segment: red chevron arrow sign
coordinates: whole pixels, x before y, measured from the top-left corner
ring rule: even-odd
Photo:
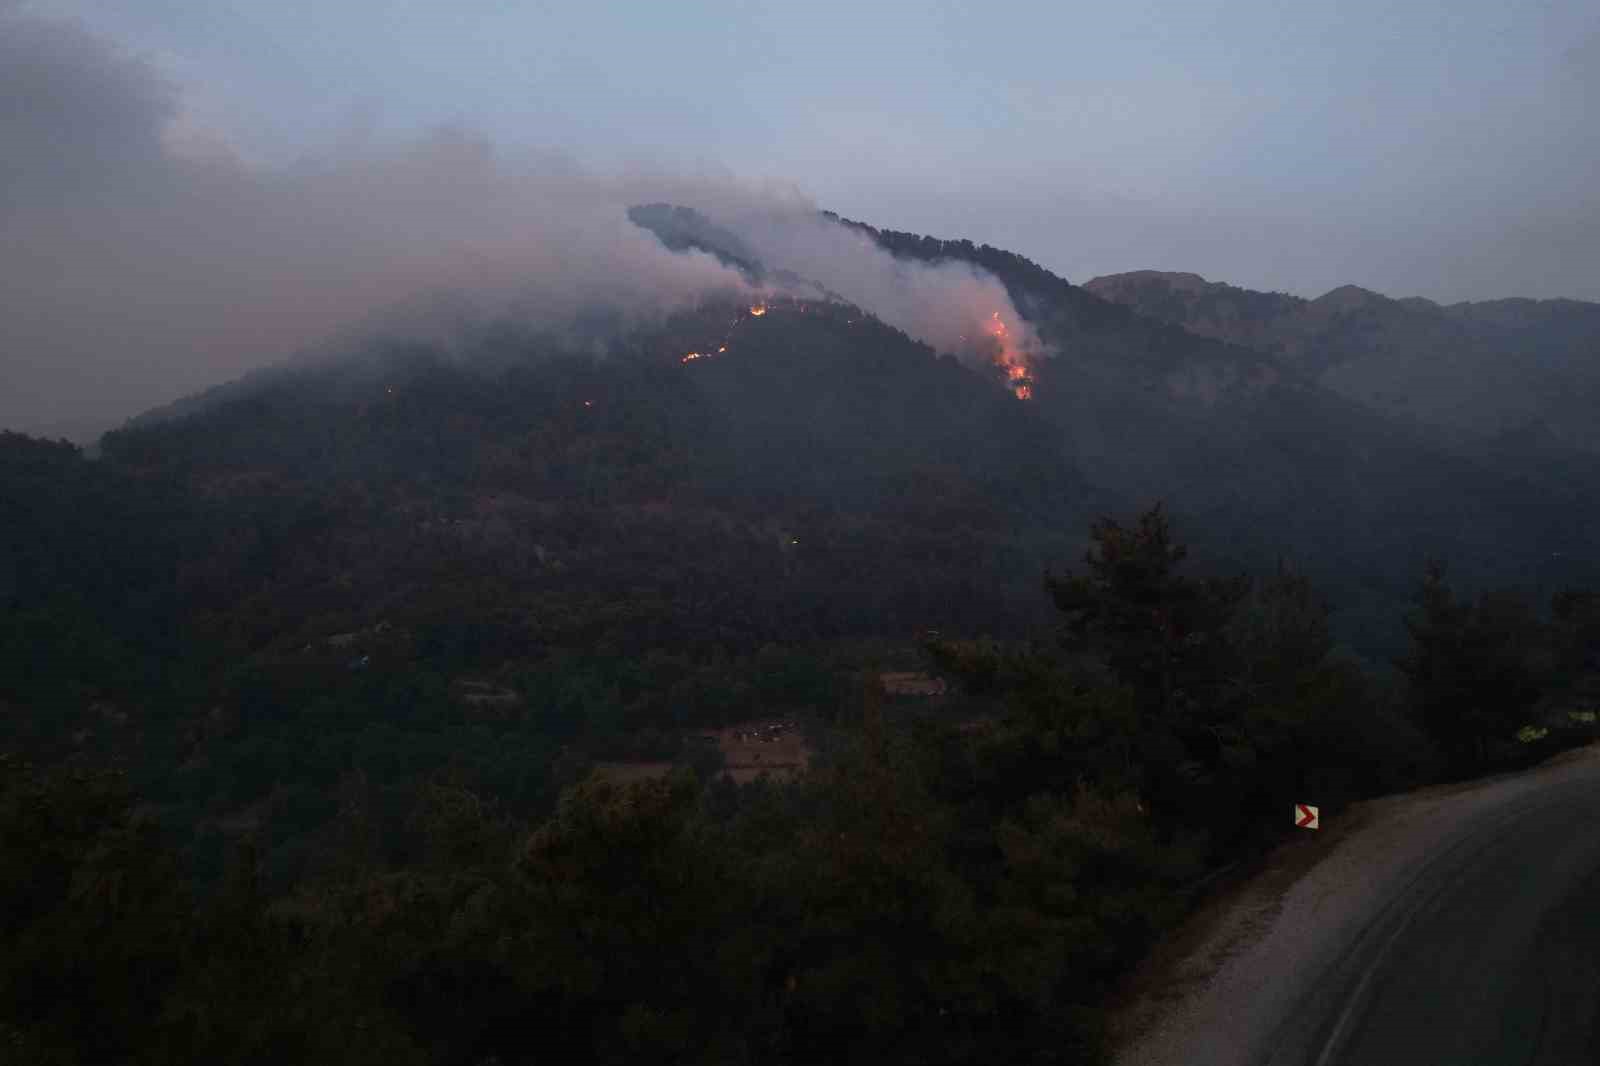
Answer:
[[[1319,829],[1319,811],[1318,807],[1302,804],[1295,804],[1295,825],[1300,828]]]

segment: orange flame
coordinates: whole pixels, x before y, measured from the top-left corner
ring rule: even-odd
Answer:
[[[757,317],[764,316],[767,312],[767,307],[762,303],[757,305],[752,305],[749,309],[750,315]]]
[[[994,358],[995,364],[1002,368],[1014,393],[1019,399],[1026,400],[1032,398],[1032,385],[1025,353],[1016,347],[1009,334],[1008,328],[1001,319],[999,311],[995,311],[984,325],[985,331],[998,342],[998,350]]]

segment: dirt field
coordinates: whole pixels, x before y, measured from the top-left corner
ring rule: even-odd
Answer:
[[[691,742],[715,744],[725,759],[725,774],[737,783],[748,783],[767,773],[776,781],[792,781],[808,764],[811,753],[797,724],[789,719],[763,719],[741,722],[718,730],[698,731],[690,736]],[[607,761],[595,763],[594,769],[608,779],[623,784],[665,776],[672,769],[673,763],[659,761],[645,762]]]
[[[783,719],[745,721],[704,735],[715,739],[726,761],[726,772],[735,782],[746,783],[767,772],[777,781],[790,780],[807,766],[810,752],[796,723]]]
[[[594,771],[600,774],[608,780],[623,785],[665,776],[669,773],[673,765],[669,762],[597,762],[594,766]]]
[[[922,672],[902,672],[883,672],[878,676],[885,693],[892,697],[913,697],[925,699],[944,696],[948,690],[945,681]]]

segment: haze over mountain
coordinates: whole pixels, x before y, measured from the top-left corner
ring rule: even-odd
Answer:
[[[1492,449],[1383,412],[1320,384],[1310,361],[1201,335],[1100,298],[1007,251],[883,230],[829,215],[749,203],[726,214],[658,203],[628,213],[669,255],[716,265],[735,279],[689,308],[644,320],[596,307],[555,329],[512,310],[496,315],[435,304],[311,361],[260,374],[146,416],[105,441],[107,459],[121,466],[173,472],[205,494],[233,495],[255,479],[313,497],[386,485],[394,507],[480,523],[491,510],[509,522],[501,546],[519,559],[546,542],[525,525],[535,513],[562,514],[582,500],[583,523],[644,508],[666,531],[714,514],[759,541],[804,528],[805,554],[878,528],[883,540],[867,551],[883,601],[920,608],[874,608],[859,625],[1011,626],[1032,599],[1030,574],[1072,561],[1074,534],[1092,515],[1166,500],[1209,568],[1263,570],[1286,558],[1332,594],[1340,637],[1380,661],[1401,637],[1391,618],[1427,558],[1445,559],[1467,584],[1514,584],[1536,592],[1583,578],[1593,566],[1585,549],[1600,501],[1600,465],[1580,450],[1507,441]],[[984,531],[985,571],[1002,578],[982,605],[912,568],[891,547],[923,528]],[[810,570],[768,635],[814,625],[841,577]],[[835,620],[819,632],[836,635],[851,627]],[[686,527],[668,541],[695,543]]]
[[[1547,437],[1553,443],[1593,452],[1600,447],[1600,313],[1600,304],[1569,300],[1508,299],[1440,305],[1422,298],[1395,300],[1356,286],[1342,286],[1313,300],[1243,289],[1184,273],[1141,271],[1092,279],[1084,285],[1089,291],[1190,331],[1271,353],[1344,395],[1394,415],[1487,437],[1507,433]]]
[[[14,5],[3,21],[9,84],[40,106],[8,121],[4,229],[12,261],[51,267],[6,272],[0,322],[8,365],[5,421],[39,426],[133,414],[290,356],[308,367],[410,346],[491,376],[550,354],[611,358],[630,350],[659,361],[680,317],[774,300],[814,301],[859,310],[934,355],[956,354],[978,384],[1010,387],[1025,423],[1049,434],[1015,459],[1071,468],[1105,500],[1168,500],[1219,553],[1259,563],[1285,551],[1339,581],[1380,581],[1388,598],[1446,535],[1464,575],[1514,574],[1534,584],[1580,557],[1593,502],[1581,304],[1560,304],[1539,359],[1510,361],[1488,339],[1529,335],[1508,310],[1427,309],[1344,289],[1314,302],[1278,297],[1259,331],[1226,332],[1193,316],[1128,310],[1012,252],[869,227],[821,211],[792,187],[660,172],[595,172],[557,154],[502,151],[460,125],[391,145],[351,144],[287,167],[250,164],[196,128],[184,87],[89,28]],[[238,397],[306,388],[291,369],[171,409],[215,423]],[[747,398],[718,417],[767,408],[768,399]],[[773,418],[806,410],[803,391]],[[706,353],[707,335],[672,358]],[[344,415],[306,412],[307,426]],[[820,466],[821,485],[847,473]],[[834,357],[818,337],[818,367]],[[1525,556],[1504,558],[1508,537]]]
[[[917,49],[867,50],[820,32],[827,18],[687,8],[666,28],[611,15],[502,10],[443,25],[421,9],[283,14],[225,1],[189,17],[179,5],[131,9],[66,0],[11,1],[0,15],[6,95],[29,103],[0,126],[1,231],[11,267],[0,278],[1,425],[82,433],[277,359],[429,289],[460,289],[482,304],[556,313],[601,284],[629,287],[625,304],[647,315],[717,280],[684,261],[665,266],[618,216],[628,206],[650,202],[834,209],[914,231],[979,235],[1075,278],[1138,263],[1219,262],[1218,275],[1311,292],[1329,270],[1379,288],[1443,296],[1596,297],[1592,139],[1584,135],[1595,50],[1579,5],[1547,5],[1536,18],[1505,21],[1455,5],[1384,13],[1388,36],[1364,34],[1352,8],[1285,22],[1267,6],[1234,11],[1235,30],[1273,42],[1252,54],[1283,57],[1339,40],[1361,64],[1325,69],[1324,87],[1363,70],[1352,114],[1384,98],[1392,125],[1345,128],[1335,96],[1294,109],[1279,69],[1263,61],[1259,98],[1284,102],[1247,122],[1258,104],[1198,90],[1247,85],[1188,25],[1197,16],[1108,8],[1086,24],[1062,25],[1057,11],[916,20],[872,15],[939,54],[961,53],[960,78],[899,77],[894,97],[862,93],[821,106],[811,68],[771,62],[815,43],[830,55],[832,94],[883,76]],[[1472,139],[1451,136],[1412,106],[1421,83],[1471,116]],[[662,38],[721,43],[718,61],[686,72]],[[1088,76],[1123,48],[1137,82]],[[737,82],[742,98],[688,107],[688,95]],[[1026,62],[1049,39],[1081,61]],[[1318,121],[1329,137],[1272,134],[1292,111],[1297,132]],[[496,41],[530,56],[516,84]],[[1498,138],[1494,159],[1457,165],[1486,138]],[[1350,167],[1303,154],[1337,142]],[[1516,61],[1527,79],[1481,76]],[[1266,159],[1251,183],[1236,160]],[[382,45],[358,39],[377,22],[385,26]],[[291,31],[315,26],[320,52]],[[530,100],[521,122],[508,99]],[[621,84],[653,89],[618,97]],[[869,97],[890,111],[861,111]]]

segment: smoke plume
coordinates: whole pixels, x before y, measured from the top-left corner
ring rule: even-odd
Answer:
[[[0,400],[0,427],[35,429],[117,419],[280,358],[422,291],[459,290],[491,314],[509,309],[553,323],[600,299],[644,316],[687,303],[708,290],[743,284],[741,277],[703,254],[674,255],[625,218],[631,184],[593,175],[557,155],[508,159],[470,129],[443,127],[409,143],[341,149],[281,169],[248,165],[186,110],[183,92],[149,64],[70,23],[0,6],[0,97],[22,105],[0,109]]]
[[[731,220],[768,262],[806,275],[943,351],[973,351],[974,329],[998,310],[1018,338],[1023,327],[996,279],[963,267],[899,263],[854,232],[818,216],[814,205],[792,188],[748,183],[726,177],[596,174],[556,154],[505,153],[465,126],[442,127],[407,142],[380,144],[359,138],[285,167],[251,164],[199,116],[185,90],[148,62],[74,24],[0,2],[0,99],[22,102],[0,113],[0,428],[82,433],[279,360],[427,292],[464,295],[487,316],[512,313],[552,328],[598,302],[647,318],[691,303],[709,292],[745,286],[742,276],[704,253],[672,253],[626,218],[628,205],[665,197]]]
[[[876,314],[880,319],[943,352],[987,354],[992,345],[994,316],[998,313],[1012,348],[1035,353],[1041,345],[1029,324],[1018,314],[1003,284],[988,271],[962,262],[932,264],[893,257],[862,232],[822,215],[815,204],[795,190],[780,188],[751,189],[732,183],[665,183],[665,192],[672,202],[695,209],[737,236],[767,266],[791,271]]]

